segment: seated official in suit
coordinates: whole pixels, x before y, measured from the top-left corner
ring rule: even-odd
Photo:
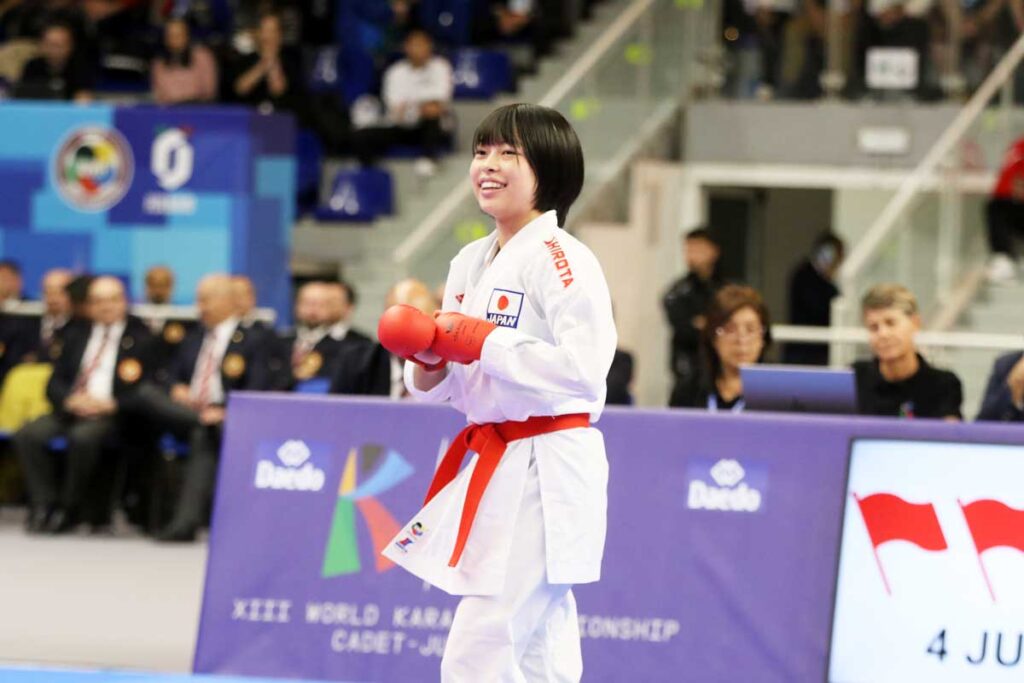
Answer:
[[[355,331],[349,331],[340,338],[335,336],[336,329],[331,321],[329,284],[322,282],[308,282],[298,289],[295,305],[295,327],[281,333],[276,341],[276,348],[271,364],[274,388],[283,391],[292,390],[297,383],[316,378],[332,378],[336,372],[339,354],[347,347],[369,339]]]
[[[155,371],[156,380],[161,384],[169,381],[170,364],[176,356],[179,347],[186,337],[197,325],[194,320],[160,315],[142,318],[154,335],[154,355],[158,364]],[[167,266],[157,265],[148,269],[145,275],[145,303],[154,306],[166,306],[172,303],[175,278],[173,271]]]
[[[340,341],[354,341],[365,342],[371,340],[368,336],[352,327],[351,320],[357,301],[355,289],[349,283],[342,281],[324,282],[328,296],[328,322],[331,327],[331,336]]]
[[[196,303],[201,323],[184,341],[172,366],[169,393],[154,382],[140,388],[139,412],[150,425],[154,434],[170,433],[188,442],[190,447],[183,486],[172,521],[158,538],[169,541],[192,541],[205,519],[214,488],[226,405],[230,393],[237,390],[266,390],[269,385],[267,377],[267,352],[260,336],[244,330],[240,326],[229,276],[218,274],[205,277],[198,285]]]
[[[47,396],[55,411],[23,426],[13,437],[13,444],[24,471],[30,499],[30,511],[27,527],[32,532],[66,533],[76,527],[105,443],[119,432],[119,422],[129,415],[140,386],[151,368],[149,331],[140,320],[127,316],[127,301],[123,284],[115,277],[99,277],[91,282],[87,298],[92,324],[77,326],[68,332],[47,387]],[[60,435],[67,438],[67,453],[57,456],[49,451],[49,442]],[[64,483],[58,485],[56,457],[64,457]]]
[[[980,421],[996,421],[1011,422],[1024,421],[1024,352],[1017,351],[1005,354],[996,359],[986,387],[981,409],[976,419]]]
[[[906,288],[897,284],[880,284],[871,288],[862,299],[862,316],[873,358],[854,363],[859,414],[911,418],[939,418],[951,420],[961,420],[962,387],[959,379],[953,372],[933,367],[917,351],[915,336],[921,324],[916,297]]]
[[[403,380],[403,360],[393,356],[380,344],[365,338],[357,343],[350,344],[339,355],[337,370],[331,383],[330,392],[334,394],[388,396],[393,399],[401,399],[407,395]],[[431,316],[439,307],[436,300],[425,284],[415,279],[405,279],[393,286],[386,296],[386,307],[399,304],[411,305]]]
[[[257,333],[265,334],[272,340],[274,330],[262,320],[258,319],[257,298],[254,282],[247,276],[234,274],[231,278],[233,296],[235,301],[235,314],[239,319],[239,325],[242,330]]]
[[[42,289],[44,309],[42,316],[4,313],[0,318],[0,381],[15,364],[26,362],[51,362],[59,354],[64,334],[72,320],[70,298],[66,288],[72,279],[72,273],[64,269],[52,269],[45,274],[42,281]]]

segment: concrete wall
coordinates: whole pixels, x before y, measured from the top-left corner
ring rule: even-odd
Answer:
[[[688,107],[683,123],[684,135],[684,157],[686,162],[728,162],[909,168],[917,164],[958,111],[958,107],[947,105],[925,106],[911,104],[783,103],[748,103],[719,101],[694,103]],[[866,128],[881,128],[905,131],[910,138],[907,153],[890,156],[868,154],[858,148],[857,133]]]

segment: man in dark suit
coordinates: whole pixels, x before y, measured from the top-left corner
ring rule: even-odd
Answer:
[[[169,541],[192,541],[202,524],[213,493],[227,400],[231,392],[238,390],[264,390],[268,388],[267,351],[261,339],[240,327],[236,311],[230,276],[218,274],[205,277],[197,288],[197,307],[202,325],[191,333],[182,344],[171,369],[169,393],[156,384],[149,384],[140,389],[140,412],[158,434],[169,432],[188,442],[190,448],[183,486],[173,519],[158,538]]]
[[[406,396],[402,375],[403,360],[393,357],[383,346],[362,335],[352,340],[339,355],[336,372],[331,383],[330,393],[336,394],[388,396],[397,400]],[[430,290],[423,282],[413,279],[405,279],[393,286],[386,298],[386,307],[399,304],[412,305],[430,316],[438,308],[438,304]],[[347,333],[352,336],[354,330]]]
[[[71,271],[63,269],[52,269],[45,274],[42,281],[42,291],[44,310],[42,316],[7,313],[0,315],[0,381],[13,366],[23,362],[51,362],[60,354],[64,334],[72,320],[71,301],[66,287],[73,278]]]
[[[156,314],[142,316],[154,336],[154,354],[157,361],[156,378],[159,383],[165,384],[169,383],[170,366],[186,336],[197,326],[194,320]],[[145,296],[146,304],[157,306],[166,306],[172,303],[175,278],[173,271],[167,266],[157,265],[148,269],[145,276]]]
[[[1011,422],[1024,421],[1024,353],[1018,351],[1005,354],[996,359],[985,392],[981,409],[976,419],[980,421],[998,421]]]
[[[663,297],[662,304],[668,321],[672,329],[671,351],[671,368],[674,380],[670,402],[670,406],[681,406],[685,401],[681,398],[692,392],[699,381],[701,364],[699,342],[705,319],[705,312],[713,296],[723,283],[718,273],[718,264],[721,253],[718,241],[707,228],[699,227],[688,232],[684,239],[684,256],[688,273],[672,284]]]
[[[13,436],[13,443],[26,477],[30,499],[29,532],[67,533],[78,525],[83,501],[86,497],[105,443],[119,431],[121,418],[131,411],[140,386],[151,370],[150,333],[141,321],[127,315],[127,301],[123,284],[115,277],[98,277],[91,283],[87,297],[92,323],[87,326],[76,326],[68,332],[47,388],[47,396],[55,411],[26,425]],[[64,481],[59,491],[54,458],[48,447],[50,441],[59,436],[65,436],[68,441]]]
[[[292,390],[297,383],[316,378],[329,379],[335,375],[339,353],[360,339],[369,341],[358,332],[347,330],[339,331],[331,322],[331,284],[315,281],[302,285],[297,294],[295,304],[295,327],[278,335],[272,366],[274,388],[283,391]]]

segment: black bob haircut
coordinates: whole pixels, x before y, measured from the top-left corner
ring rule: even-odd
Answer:
[[[558,224],[564,227],[569,209],[581,192],[584,178],[584,163],[582,149],[578,138],[570,123],[558,112],[553,109],[531,104],[519,103],[500,107],[487,116],[476,129],[473,141],[473,150],[482,145],[509,144],[521,148],[536,177],[537,183],[534,196],[534,207],[541,212],[552,210],[557,211]]]

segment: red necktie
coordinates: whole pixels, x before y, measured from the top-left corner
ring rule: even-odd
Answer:
[[[196,402],[202,406],[206,406],[209,398],[210,388],[210,383],[215,367],[214,359],[216,340],[215,335],[211,332],[207,332],[204,338],[201,355],[197,361],[196,367],[199,372],[199,382],[196,397]]]

